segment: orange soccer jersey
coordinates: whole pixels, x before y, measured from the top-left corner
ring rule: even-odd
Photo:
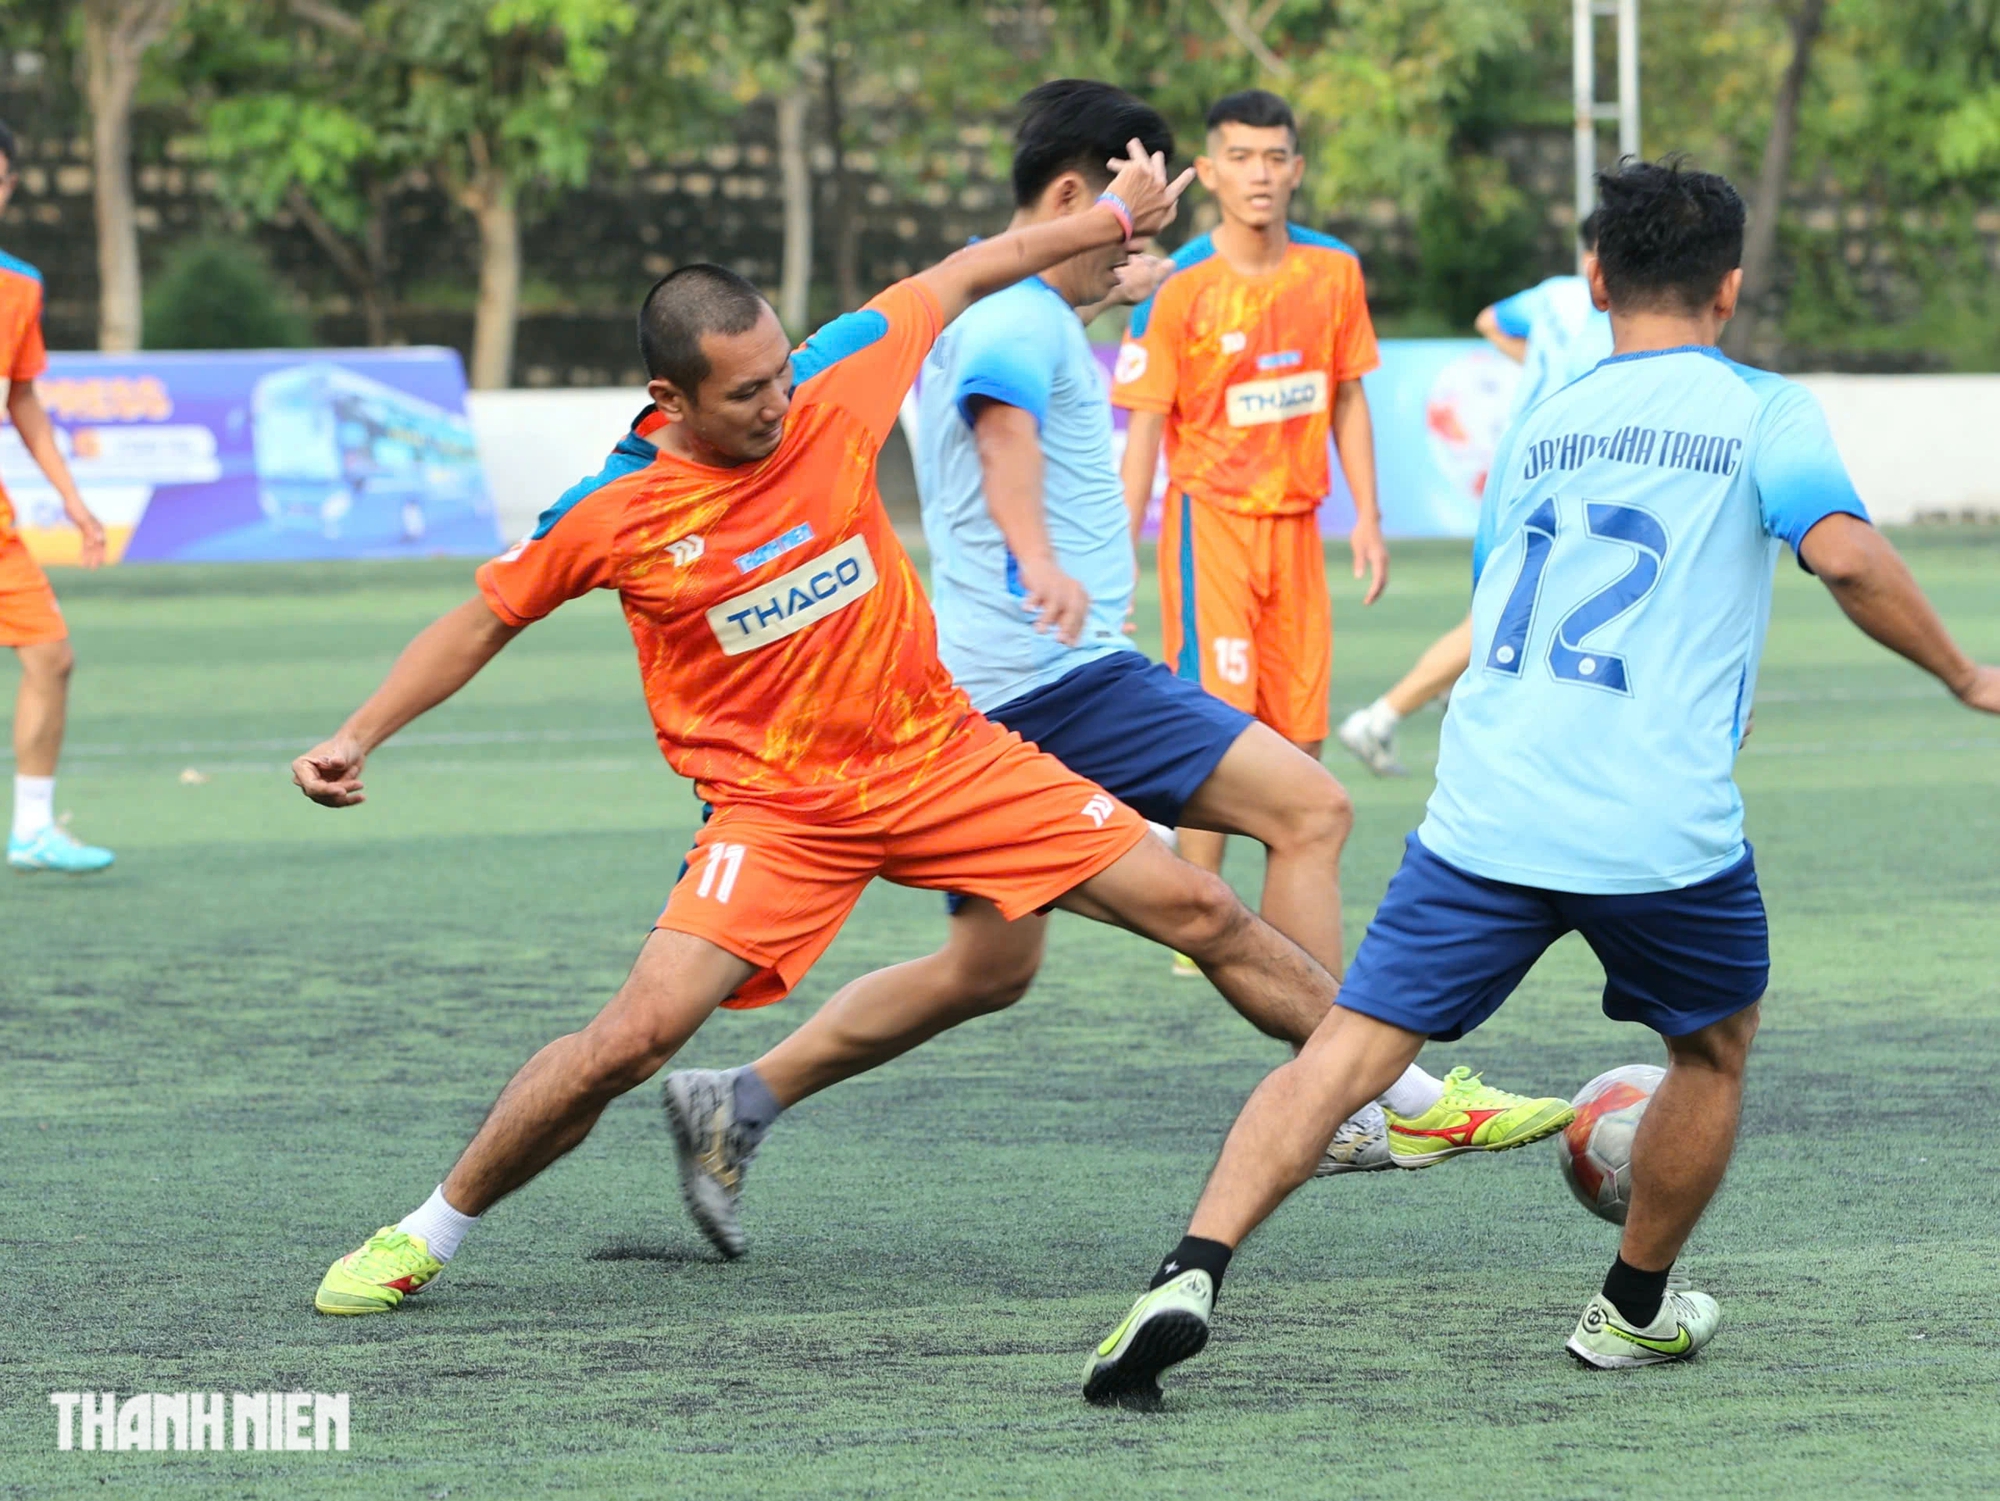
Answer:
[[[852,807],[894,795],[971,709],[937,656],[934,624],[914,569],[875,494],[875,454],[895,423],[902,396],[942,325],[938,303],[919,283],[905,282],[823,331],[794,355],[796,394],[779,449],[760,462],[732,469],[706,468],[657,449],[636,431],[616,447],[601,474],[567,491],[541,518],[533,536],[478,571],[478,587],[500,619],[525,626],[573,597],[604,587],[620,593],[662,752],[708,801],[818,793]]]
[[[41,326],[43,292],[40,274],[33,265],[0,251],[0,378],[9,383],[34,380],[45,370],[47,361]],[[0,546],[16,539],[15,516],[3,483],[0,483]]]
[[[1332,399],[1338,385],[1376,368],[1379,358],[1358,258],[1342,241],[1293,225],[1287,254],[1277,270],[1252,276],[1235,271],[1204,234],[1175,253],[1177,271],[1134,315],[1114,373],[1113,404],[1129,409],[1163,414],[1170,495],[1187,493],[1202,503],[1247,515],[1271,516],[1315,511],[1330,489],[1328,454]]]
[[[796,392],[779,448],[766,459],[729,470],[695,465],[649,443],[650,412],[615,449],[602,472],[565,492],[524,542],[478,571],[478,589],[500,619],[521,627],[594,588],[616,589],[637,647],[645,692],[664,757],[716,807],[659,924],[705,938],[757,967],[730,1005],[758,1005],[781,998],[822,953],[874,877],[985,897],[1011,919],[1040,908],[1116,861],[1145,834],[1132,810],[976,713],[938,658],[934,618],[876,492],[875,457],[942,322],[940,305],[922,284],[908,280],[819,332],[792,358]]]

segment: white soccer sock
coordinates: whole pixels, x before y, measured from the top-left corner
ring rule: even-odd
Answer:
[[[1378,1098],[1386,1109],[1406,1119],[1422,1116],[1437,1104],[1444,1094],[1444,1083],[1413,1063],[1396,1082]]]
[[[441,1262],[449,1261],[470,1229],[478,1223],[479,1216],[466,1215],[453,1208],[444,1197],[444,1188],[440,1185],[421,1207],[403,1218],[395,1228],[426,1241],[431,1255]]]
[[[37,836],[54,821],[53,813],[55,777],[17,775],[14,779],[15,789],[12,836],[16,840],[25,841]]]
[[[1378,736],[1385,739],[1391,736],[1403,717],[1387,701],[1386,696],[1378,699],[1368,707],[1369,720],[1372,728]]]

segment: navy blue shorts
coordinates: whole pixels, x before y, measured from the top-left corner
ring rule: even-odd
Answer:
[[[1733,867],[1684,889],[1649,893],[1589,895],[1549,891],[1481,878],[1445,862],[1423,846],[1414,833],[1340,990],[1339,1005],[1438,1040],[1455,1040],[1490,1018],[1552,943],[1573,930],[1582,934],[1606,970],[1603,1010],[1612,1019],[1638,1022],[1670,1037],[1687,1035],[1749,1007],[1765,993],[1769,969],[1768,927],[1750,848]]]
[[[1186,803],[1213,772],[1225,753],[1255,720],[1133,649],[1097,659],[1042,687],[989,712],[986,717],[1015,732],[1156,823],[1176,827]]]
[[[1095,783],[1155,823],[1175,828],[1187,803],[1254,719],[1135,650],[1122,650],[1086,664],[1055,681],[988,712],[987,716]],[[958,912],[962,898],[947,897],[949,911]]]

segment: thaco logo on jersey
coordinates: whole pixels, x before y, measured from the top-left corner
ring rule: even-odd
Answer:
[[[859,535],[753,590],[731,598],[707,611],[707,619],[724,653],[734,657],[785,638],[841,610],[871,591],[879,580],[864,538]]]
[[[1290,418],[1326,411],[1328,405],[1328,383],[1325,371],[1308,371],[1293,376],[1272,378],[1239,383],[1228,387],[1226,393],[1227,420],[1233,428],[1281,422]]]

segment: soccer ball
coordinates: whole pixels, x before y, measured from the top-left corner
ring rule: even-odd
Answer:
[[[1561,1172],[1573,1195],[1591,1212],[1614,1224],[1624,1224],[1630,1203],[1632,1142],[1641,1118],[1665,1071],[1653,1065],[1632,1065],[1609,1070],[1588,1082],[1574,1098],[1575,1118],[1555,1139]]]

